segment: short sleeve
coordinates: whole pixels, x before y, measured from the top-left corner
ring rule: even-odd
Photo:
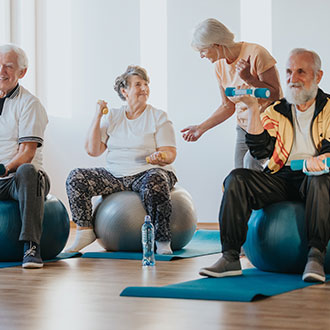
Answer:
[[[271,55],[264,47],[260,46],[259,45],[256,49],[254,61],[254,69],[257,75],[259,75],[265,72],[276,65],[276,61]]]
[[[170,146],[171,147],[176,147],[175,131],[174,130],[173,124],[168,118],[167,113],[162,111],[158,119],[156,124],[156,128],[155,139],[157,148],[160,147]]]
[[[19,132],[18,141],[19,143],[28,142],[37,142],[39,147],[43,145],[45,129],[48,123],[48,119],[47,114],[44,108],[38,100],[34,100],[34,101],[25,106],[22,111],[20,115],[19,122]]]

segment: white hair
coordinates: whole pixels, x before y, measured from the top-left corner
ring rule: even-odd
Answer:
[[[217,20],[212,18],[210,18],[205,20],[200,23],[194,28],[192,40],[191,45],[195,50],[199,50],[203,48],[209,47],[214,44],[222,45],[223,46],[230,47],[235,44],[234,39],[234,34],[223,24]]]
[[[308,50],[304,48],[296,48],[292,50],[291,51],[289,54],[289,58],[294,55],[303,54],[303,53],[307,53],[311,55],[313,59],[313,66],[314,74],[321,70],[321,60],[318,54],[315,52],[311,50]]]
[[[26,53],[19,47],[13,44],[7,44],[3,45],[0,45],[0,53],[2,54],[6,54],[12,52],[12,51],[16,53],[18,65],[20,69],[26,69],[28,66],[28,59]]]

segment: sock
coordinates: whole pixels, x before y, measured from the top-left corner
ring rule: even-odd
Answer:
[[[173,252],[170,245],[172,243],[169,241],[156,241],[156,250],[157,254],[173,254]]]
[[[77,252],[92,243],[96,240],[96,237],[93,229],[84,229],[82,230],[76,230],[76,235],[75,240],[72,246],[65,250],[64,252],[69,253]]]

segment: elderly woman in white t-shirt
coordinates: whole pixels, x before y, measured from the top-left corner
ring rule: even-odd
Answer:
[[[106,167],[91,168],[85,169],[81,168],[75,169],[69,174],[66,184],[67,192],[73,219],[77,226],[76,240],[66,252],[76,252],[90,244],[96,239],[92,223],[92,197],[99,195],[108,195],[116,192],[128,190],[138,192],[148,215],[150,215],[155,227],[156,252],[160,254],[171,254],[171,236],[169,224],[172,207],[170,199],[170,192],[177,181],[172,164],[176,157],[176,148],[175,135],[172,123],[168,118],[166,112],[155,108],[147,103],[149,95],[149,78],[145,69],[138,66],[129,66],[124,74],[116,78],[114,88],[121,99],[128,103],[118,109],[109,109],[109,113],[104,115],[102,110],[108,106],[103,100],[98,102],[96,112],[87,136],[85,148],[89,156],[98,157],[106,151]]]

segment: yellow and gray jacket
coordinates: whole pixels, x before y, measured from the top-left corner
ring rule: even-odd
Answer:
[[[269,162],[266,171],[271,173],[275,173],[281,169],[285,164],[290,154],[293,143],[294,133],[291,105],[284,98],[270,105],[261,115],[262,123],[264,128],[264,132],[258,135],[246,134],[246,142],[253,157],[258,159],[269,158]],[[311,130],[313,141],[317,150],[321,154],[330,152],[330,95],[326,94],[319,88],[316,98],[315,110],[312,121]]]

